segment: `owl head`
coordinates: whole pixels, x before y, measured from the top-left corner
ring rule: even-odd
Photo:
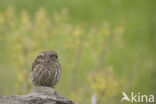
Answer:
[[[47,50],[45,51],[40,52],[42,53],[38,53],[40,54],[36,57],[35,62],[40,63],[53,63],[58,61],[58,56],[56,52],[55,51]]]

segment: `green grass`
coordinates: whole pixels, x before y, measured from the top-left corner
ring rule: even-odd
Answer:
[[[63,77],[57,87],[57,90],[79,102],[85,102],[84,99],[78,99],[77,95],[88,99],[86,102],[88,103],[92,94],[94,91],[98,94],[99,98],[105,98],[105,100],[99,100],[103,103],[107,103],[107,100],[113,96],[107,94],[103,96],[100,92],[105,91],[118,91],[116,95],[118,99],[114,99],[114,102],[120,100],[121,92],[125,89],[129,92],[133,91],[149,93],[150,94],[155,92],[155,77],[156,69],[155,63],[156,59],[155,55],[156,51],[155,47],[156,41],[156,18],[155,11],[156,9],[154,0],[95,0],[60,0],[10,0],[0,0],[0,12],[2,17],[4,16],[5,23],[0,23],[0,48],[0,82],[2,83],[0,87],[0,94],[20,94],[28,92],[31,87],[29,86],[28,75],[30,73],[32,60],[41,50],[50,49],[54,49],[59,53],[62,65],[63,65]],[[113,75],[110,74],[112,80],[106,88],[100,89],[104,82],[108,83],[106,75],[101,75],[102,76],[101,80],[107,80],[102,83],[98,82],[94,84],[88,81],[93,80],[91,76],[95,74],[95,79],[99,77],[101,73],[108,73],[109,67],[113,67]],[[9,7],[14,7],[14,13],[6,15]],[[27,15],[21,16],[24,9],[29,14]],[[108,87],[113,88],[117,88],[122,85],[123,87],[116,89],[109,89]],[[26,20],[30,18],[30,21],[23,22],[22,18]],[[12,28],[11,26],[11,22],[15,22]],[[116,87],[112,84],[118,82]],[[40,10],[42,7],[46,13]],[[21,75],[26,76],[26,78],[19,76]],[[26,91],[21,91],[24,87]],[[24,66],[23,62],[28,64]],[[92,86],[96,86],[97,88],[92,88]],[[36,28],[32,27],[36,25]],[[25,53],[26,49],[28,53]],[[20,70],[26,70],[23,72]]]

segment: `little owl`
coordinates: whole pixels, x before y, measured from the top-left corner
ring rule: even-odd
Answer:
[[[58,60],[58,56],[56,52],[48,50],[49,51],[44,51],[39,54],[34,61],[32,65],[32,71],[30,77],[31,80],[34,86],[45,86],[54,87],[58,81],[59,81],[61,76],[62,70],[61,66]]]

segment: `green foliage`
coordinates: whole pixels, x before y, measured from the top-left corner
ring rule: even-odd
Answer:
[[[120,96],[121,96],[122,91],[133,91],[135,88],[135,91],[142,91],[142,90],[146,92],[150,90],[148,93],[155,91],[154,82],[156,80],[150,80],[156,77],[151,73],[155,73],[154,68],[155,68],[153,54],[150,49],[148,50],[148,44],[140,45],[142,41],[145,41],[145,39],[137,40],[138,37],[133,34],[135,30],[134,26],[141,26],[135,22],[139,21],[143,21],[143,19],[134,21],[126,22],[129,20],[120,21],[115,25],[107,21],[102,22],[97,25],[89,25],[85,22],[82,21],[77,23],[73,23],[73,16],[71,15],[69,10],[65,8],[60,10],[60,12],[55,11],[55,12],[50,13],[46,11],[46,7],[40,8],[32,13],[27,10],[20,9],[20,12],[11,7],[6,10],[0,12],[0,73],[0,83],[2,83],[0,87],[0,94],[21,94],[29,92],[32,88],[31,83],[29,79],[29,75],[31,71],[31,65],[35,57],[40,51],[45,50],[54,50],[58,52],[61,63],[63,67],[63,75],[61,80],[56,87],[56,89],[66,96],[71,98],[81,104],[90,104],[91,95],[96,94],[97,96],[98,104],[103,104],[107,103],[111,104],[115,104],[121,100]],[[145,33],[141,32],[144,36],[148,37]],[[146,80],[147,84],[142,85]],[[112,16],[109,18],[114,19],[114,17]],[[91,1],[92,5],[95,3]],[[132,30],[130,29],[132,26]]]
[[[124,88],[124,86],[125,82],[116,78],[116,76],[114,74],[113,68],[111,67],[107,67],[107,68],[102,69],[95,72],[90,73],[89,77],[88,78],[89,83],[88,87],[84,88],[80,88],[76,91],[71,94],[71,98],[80,103],[90,104],[90,99],[87,98],[91,98],[92,94],[96,94],[97,98],[97,100],[98,104],[111,103],[113,103],[114,97],[118,96],[118,95]],[[76,97],[79,96],[79,98]]]
[[[9,8],[5,13],[1,13],[1,22],[2,30],[4,34],[0,37],[8,39],[5,41],[6,47],[9,47],[8,51],[10,51],[10,55],[12,59],[12,63],[17,70],[17,78],[16,89],[18,89],[20,94],[27,92],[32,88],[31,84],[29,80],[29,74],[31,70],[31,64],[34,58],[40,50],[49,49],[53,49],[57,51],[62,55],[63,69],[67,69],[71,72],[65,73],[64,71],[65,75],[69,74],[71,80],[67,79],[63,79],[64,85],[66,82],[66,80],[69,80],[70,86],[69,91],[73,92],[74,90],[78,88],[78,84],[81,84],[81,78],[79,79],[79,75],[83,72],[82,78],[87,78],[86,75],[90,73],[94,70],[103,70],[103,63],[103,55],[107,54],[110,50],[112,43],[116,47],[120,46],[121,42],[121,36],[120,36],[123,32],[123,27],[118,27],[111,30],[111,29],[108,23],[105,23],[103,27],[98,29],[96,28],[89,29],[85,29],[85,26],[81,24],[75,26],[71,24],[68,21],[69,18],[66,9],[63,9],[61,13],[54,13],[53,19],[49,19],[44,9],[42,8],[35,14],[32,19],[27,11],[22,11],[20,17],[17,17],[15,12],[13,8]],[[93,66],[89,66],[89,61],[87,65],[86,62],[90,60]],[[64,49],[62,50],[59,49]]]

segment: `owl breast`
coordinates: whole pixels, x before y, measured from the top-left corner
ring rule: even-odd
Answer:
[[[61,66],[59,63],[47,64],[43,63],[45,64],[40,64],[36,65],[31,73],[30,77],[33,84],[37,86],[48,86],[52,87],[56,85],[56,84],[60,79],[62,71]]]

